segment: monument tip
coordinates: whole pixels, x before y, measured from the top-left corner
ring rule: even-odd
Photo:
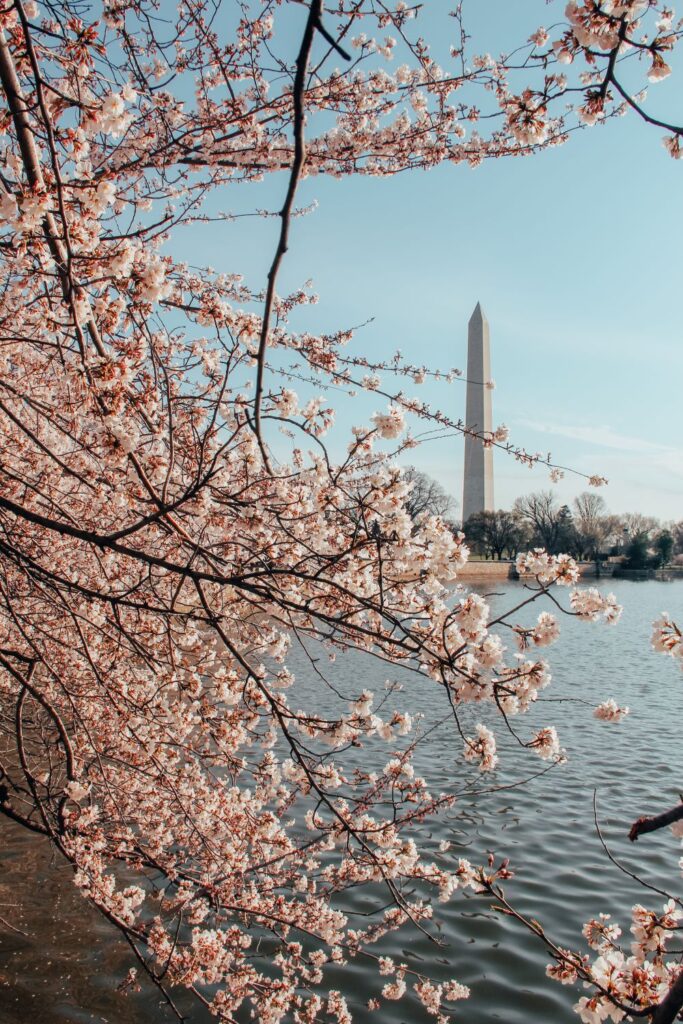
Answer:
[[[483,310],[479,301],[478,301],[471,315],[470,320],[480,319],[481,320],[485,319],[485,316]]]

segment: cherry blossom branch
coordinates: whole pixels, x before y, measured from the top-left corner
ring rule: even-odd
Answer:
[[[294,146],[294,152],[288,186],[283,206],[280,212],[281,226],[279,238],[272,264],[268,273],[266,294],[257,357],[257,367],[254,406],[255,429],[264,458],[267,463],[261,429],[261,414],[266,352],[277,278],[280,266],[287,251],[291,218],[298,184],[306,158],[303,99],[309,58],[316,29],[321,23],[322,0],[311,0],[308,14],[296,65],[296,72],[292,89]]]

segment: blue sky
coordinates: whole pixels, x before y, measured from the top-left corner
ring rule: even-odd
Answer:
[[[683,342],[679,304],[682,289],[683,161],[672,161],[661,144],[662,133],[630,116],[575,134],[567,144],[531,158],[491,161],[476,169],[449,166],[382,179],[308,179],[301,184],[298,205],[317,200],[316,212],[295,221],[278,291],[282,294],[312,278],[321,301],[298,316],[297,327],[327,331],[375,319],[358,333],[352,348],[380,359],[400,348],[407,360],[439,367],[465,366],[468,317],[480,300],[491,326],[494,423],[506,422],[513,441],[531,450],[551,451],[556,461],[610,478],[602,492],[612,512],[635,510],[669,519],[683,519],[683,456],[680,445],[683,386]],[[230,226],[204,226],[183,234],[186,259],[245,274],[250,285],[259,288],[273,253],[278,222],[246,220]],[[473,28],[477,52],[496,50],[551,19],[541,0],[478,0]],[[449,437],[416,450],[413,461],[441,481],[456,498],[461,496],[463,440]],[[508,508],[517,495],[550,486],[546,470],[527,470],[498,452],[495,459],[496,505]],[[285,176],[277,175],[260,185],[230,189],[221,205],[234,210],[280,206],[286,185]],[[683,119],[683,67],[678,75],[651,89],[648,105]],[[424,386],[414,390],[457,418],[464,414],[465,387],[460,383]],[[385,403],[373,397],[339,405],[335,436],[344,444],[349,426]],[[569,476],[553,489],[567,501],[584,488],[584,481]],[[526,24],[512,35],[512,6]]]

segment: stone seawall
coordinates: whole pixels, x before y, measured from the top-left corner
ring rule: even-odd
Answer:
[[[458,580],[475,579],[500,579],[517,578],[514,562],[508,560],[496,561],[492,560],[490,561],[468,561],[464,568],[458,571]]]
[[[497,560],[481,561],[471,560],[458,574],[458,580],[519,579],[515,566],[515,562],[510,560]],[[614,574],[615,564],[602,562],[597,567],[595,561],[578,563],[581,577],[610,577]]]
[[[627,569],[618,567],[614,575],[617,577],[630,580],[657,580],[662,581],[683,580],[683,566],[667,566],[657,569]]]

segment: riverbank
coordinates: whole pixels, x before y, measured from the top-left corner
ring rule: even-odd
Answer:
[[[626,569],[618,562],[604,562],[587,561],[578,563],[581,578],[618,578],[632,580],[647,580],[670,581],[678,579],[683,580],[683,566],[670,566],[657,569],[642,569],[636,570]],[[515,580],[520,578],[514,560],[470,560],[458,574],[458,581]]]
[[[520,578],[514,560],[470,560],[458,574],[459,581],[482,580],[516,580]],[[578,562],[581,577],[609,577],[614,576],[615,564],[591,562]]]

